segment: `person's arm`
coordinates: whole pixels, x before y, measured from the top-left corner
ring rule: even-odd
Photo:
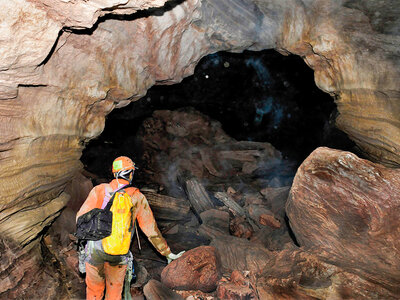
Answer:
[[[137,215],[137,219],[140,227],[144,233],[145,233],[149,240],[159,253],[163,255],[167,258],[168,264],[172,261],[182,256],[185,251],[181,251],[181,252],[177,254],[173,254],[168,246],[166,241],[159,230],[152,212],[147,200],[145,196],[142,193],[138,192],[134,194],[139,198],[139,210]]]
[[[134,196],[138,198],[138,209],[137,218],[139,226],[146,235],[151,243],[157,250],[161,255],[168,257],[171,253],[171,251],[167,244],[166,240],[162,236],[161,232],[159,230],[152,212],[147,200],[145,196],[141,192],[136,192]]]
[[[98,201],[100,194],[101,190],[100,186],[97,186],[92,189],[87,198],[77,213],[76,218],[76,220],[82,215],[88,212],[94,208],[98,207]]]

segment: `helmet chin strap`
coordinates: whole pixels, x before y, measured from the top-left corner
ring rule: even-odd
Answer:
[[[118,179],[121,178],[128,181],[130,185],[131,184],[132,184],[133,175],[134,171],[132,170],[128,170],[130,171],[126,173],[119,171],[121,172],[116,173],[116,177],[115,175],[117,182],[118,186],[122,186],[123,185],[119,183]],[[128,175],[129,173],[129,177],[126,177],[126,175]],[[123,174],[120,174],[121,173]]]

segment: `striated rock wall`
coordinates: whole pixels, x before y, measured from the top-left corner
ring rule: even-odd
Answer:
[[[334,96],[340,113],[336,123],[373,158],[389,165],[398,166],[400,162],[399,49],[400,40],[399,31],[398,4],[388,0],[376,4],[372,1],[296,0],[226,0],[203,0],[169,1],[163,8],[155,8],[125,17],[120,16],[150,7],[161,7],[166,0],[78,0],[38,1],[18,0],[1,4],[0,15],[3,21],[0,30],[1,43],[0,72],[0,229],[3,234],[11,237],[20,244],[34,246],[37,234],[51,222],[68,200],[68,195],[63,192],[67,183],[82,168],[79,160],[84,143],[100,134],[103,129],[105,116],[114,108],[123,106],[143,96],[148,88],[155,84],[172,84],[191,74],[196,64],[202,56],[221,50],[240,52],[245,49],[255,50],[274,48],[285,54],[292,53],[299,55],[315,70],[315,81],[320,88]]]
[[[387,289],[395,295],[399,295],[400,277],[400,235],[398,215],[400,210],[400,171],[388,168],[359,158],[352,153],[326,148],[318,148],[306,159],[297,171],[286,207],[286,211],[292,228],[297,240],[302,248],[314,254],[322,260],[356,274]]]

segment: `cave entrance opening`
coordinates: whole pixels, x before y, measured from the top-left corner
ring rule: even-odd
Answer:
[[[196,67],[194,74],[175,85],[151,87],[143,98],[121,109],[116,109],[107,116],[104,132],[96,139],[91,141],[83,152],[82,161],[94,184],[112,180],[111,167],[112,161],[121,154],[133,158],[139,168],[134,178],[134,184],[147,197],[159,227],[169,246],[177,252],[209,244],[214,241],[213,233],[217,232],[217,239],[226,247],[242,248],[243,253],[247,253],[248,246],[266,248],[272,251],[284,249],[288,243],[298,245],[286,216],[285,206],[297,166],[318,146],[348,149],[354,145],[346,136],[334,127],[335,111],[336,107],[332,97],[319,90],[314,84],[313,73],[299,57],[291,56],[286,57],[274,51],[246,52],[239,54],[220,52],[203,58]],[[143,247],[141,258],[159,259],[149,247]],[[247,244],[237,243],[236,238],[243,238]],[[138,253],[138,244],[134,242],[133,253]],[[151,269],[156,277],[159,265]],[[262,255],[251,258],[265,260]]]
[[[260,52],[245,51],[241,53],[220,52],[206,56],[198,64],[193,75],[174,85],[159,85],[151,87],[144,97],[123,108],[112,111],[107,117],[105,129],[102,134],[87,145],[81,158],[86,170],[102,178],[111,179],[110,167],[113,159],[121,154],[133,157],[140,167],[142,150],[135,136],[143,121],[152,115],[155,110],[174,110],[184,107],[192,107],[211,118],[221,122],[222,127],[227,134],[238,140],[269,142],[282,153],[283,157],[288,160],[295,170],[312,151],[320,145],[338,149],[355,151],[355,144],[342,132],[333,125],[337,113],[335,104],[332,97],[322,91],[315,85],[313,71],[297,55],[284,56],[273,50],[265,50]]]

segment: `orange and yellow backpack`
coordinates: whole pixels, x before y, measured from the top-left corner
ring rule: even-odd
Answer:
[[[112,196],[109,202],[113,202],[109,209],[112,213],[112,226],[111,235],[102,239],[102,245],[105,253],[112,255],[124,255],[128,253],[130,246],[132,236],[133,228],[132,212],[133,208],[132,200],[129,194],[123,189],[118,189]],[[106,209],[108,208],[110,203],[108,203]]]

